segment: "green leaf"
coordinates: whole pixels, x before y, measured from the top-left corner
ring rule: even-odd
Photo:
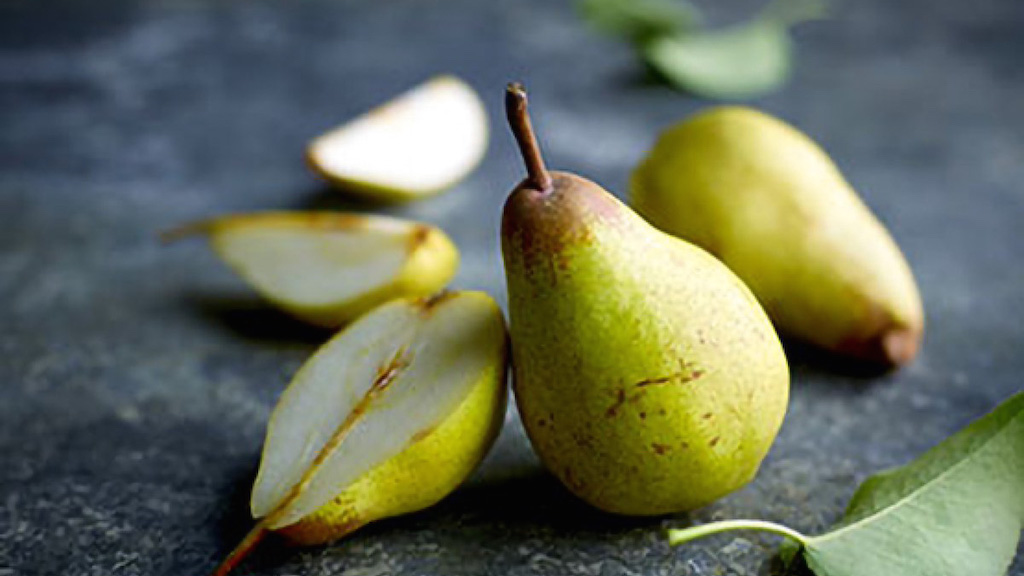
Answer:
[[[816,576],[998,576],[1004,574],[1013,559],[1024,523],[1024,393],[1019,393],[988,414],[906,466],[875,475],[863,483],[852,498],[842,522],[829,533],[810,538],[771,523],[737,520],[670,532],[670,542],[676,544],[709,534],[737,529],[752,529],[779,533],[791,539],[780,551],[783,561],[791,566],[802,559]]]
[[[647,43],[642,49],[645,59],[657,72],[674,85],[698,95],[715,98],[745,98],[768,92],[778,88],[788,79],[792,49],[786,26],[771,19],[760,19],[752,22],[717,31],[659,37]]]
[[[680,32],[652,37],[641,46],[641,52],[649,65],[671,83],[677,87],[705,97],[735,99],[752,97],[778,89],[788,79],[793,57],[789,29],[795,23],[819,17],[825,12],[822,0],[777,0],[767,6],[761,14],[744,23],[719,30],[690,33]]]
[[[697,26],[699,22],[699,15],[696,7],[687,2],[679,0],[581,0],[578,4],[581,15],[598,30],[613,35],[623,37],[634,42],[644,42],[649,39],[665,35],[682,33]]]

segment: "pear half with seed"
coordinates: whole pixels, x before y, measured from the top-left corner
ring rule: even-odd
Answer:
[[[430,295],[445,287],[457,269],[459,257],[456,247],[443,231],[427,224],[388,217],[339,213],[287,212],[266,212],[227,216],[190,224],[166,233],[165,241],[196,234],[206,234],[214,251],[236,272],[268,300],[292,315],[311,323],[327,327],[338,327],[379,304],[398,297]]]
[[[438,76],[353,120],[316,138],[308,147],[307,158],[312,168],[345,191],[370,198],[390,201],[415,199],[445,190],[464,178],[482,159],[488,144],[488,125],[486,112],[478,94],[467,84],[454,76]]]
[[[319,349],[299,371],[281,397],[270,418],[263,454],[251,499],[251,511],[258,524],[213,574],[220,576],[231,570],[269,532],[277,532],[297,544],[310,545],[335,540],[370,522],[423,509],[448,495],[471,474],[490,448],[503,422],[506,402],[506,329],[500,309],[488,295],[478,292],[453,292],[422,300],[402,299],[386,304],[363,316]]]

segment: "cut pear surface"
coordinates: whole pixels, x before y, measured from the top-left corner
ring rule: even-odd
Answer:
[[[458,263],[458,251],[444,232],[434,226],[388,217],[333,213],[270,212],[266,213],[229,216],[188,225],[167,235],[172,238],[193,233],[206,233],[215,252],[236,272],[266,298],[288,312],[311,323],[329,327],[339,326],[378,304],[396,297],[429,295],[443,288],[455,273]]]
[[[398,299],[370,311],[323,346],[301,368],[279,400],[270,418],[261,463],[251,497],[251,512],[260,523],[214,574],[225,574],[269,531],[279,531],[303,544],[333,540],[373,520],[426,508],[454,490],[477,466],[491,446],[503,420],[506,397],[506,330],[501,310],[488,295],[478,292],[453,292],[425,299]]]
[[[313,140],[307,151],[308,160],[315,170],[347,191],[378,199],[406,200],[443,191],[465,177],[482,159],[488,144],[488,125],[486,112],[477,93],[466,83],[452,76],[439,76],[363,115]]]

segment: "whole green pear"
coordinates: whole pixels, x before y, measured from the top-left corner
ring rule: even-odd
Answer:
[[[525,429],[542,462],[576,495],[604,511],[633,515],[652,515],[684,511],[705,505],[743,486],[753,478],[782,424],[788,401],[789,374],[782,347],[767,316],[742,281],[702,249],[658,231],[593,182],[568,173],[546,171],[526,111],[526,96],[521,86],[511,84],[506,96],[507,112],[530,174],[508,197],[502,219],[502,247],[508,286],[515,397]]]
[[[741,107],[718,107],[702,113],[667,130],[631,176],[632,205],[656,227],[706,248],[739,275],[757,296],[780,331],[838,353],[892,367],[911,361],[918,351],[924,324],[921,300],[909,266],[887,230],[860,199],[825,152],[807,136],[786,123],[758,111]]]

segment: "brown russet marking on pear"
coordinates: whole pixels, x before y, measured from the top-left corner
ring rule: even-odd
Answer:
[[[633,384],[633,386],[639,388],[669,384],[685,384],[691,382],[700,378],[704,375],[704,371],[697,369],[678,372],[663,377],[643,379]]]
[[[320,212],[316,213],[308,214],[309,219],[308,226],[328,231],[355,230],[365,229],[367,227],[368,219],[362,216],[352,214],[336,212],[331,213],[327,212]],[[297,219],[296,224],[302,224]]]
[[[710,440],[709,445],[710,447],[714,447],[718,444],[720,440],[720,436],[716,436]]]
[[[211,576],[224,576],[239,564],[263,538],[269,530],[269,526],[276,522],[301,495],[307,488],[315,474],[327,459],[342,443],[360,419],[369,409],[375,399],[394,382],[397,377],[412,361],[407,356],[405,348],[400,348],[389,362],[379,367],[373,381],[368,390],[320,450],[298,481],[276,507],[257,523],[255,527],[216,569]]]
[[[455,297],[457,294],[453,291],[443,290],[435,294],[421,299],[417,303],[419,306],[421,311],[427,315],[431,314],[443,303]]]
[[[411,438],[409,444],[415,444],[428,437],[436,428],[432,426],[421,430],[415,433]]]
[[[836,347],[837,351],[865,360],[888,367],[897,367],[908,363],[916,357],[920,344],[920,331],[907,328],[892,327],[866,339],[854,337],[842,340]]]
[[[278,532],[292,543],[300,545],[314,545],[339,539],[366,525],[366,521],[355,518],[338,525],[309,525],[302,523],[298,523],[282,528]]]
[[[714,415],[710,412],[708,412],[704,414],[703,413],[702,418],[706,420],[709,419],[711,419],[713,416]]]
[[[663,455],[667,453],[671,448],[669,445],[657,443],[656,442],[651,444],[651,447],[655,454],[659,455]]]
[[[416,225],[411,234],[410,235],[407,246],[407,252],[410,254],[415,253],[420,247],[426,243],[431,233],[430,227],[423,225]]]
[[[552,274],[566,271],[572,266],[571,247],[586,244],[593,241],[593,233],[586,220],[579,216],[588,210],[584,205],[595,194],[580,190],[586,186],[597,186],[573,175],[559,172],[549,172],[553,184],[549,192],[540,192],[529,186],[529,180],[525,180],[510,195],[504,207],[502,219],[502,234],[505,241],[514,244],[528,266],[547,259]]]
[[[596,217],[608,222],[617,222],[623,220],[622,205],[614,196],[604,191],[597,183],[567,172],[551,171],[552,188],[545,193],[530,187],[529,179],[523,181],[510,195],[504,214],[507,226],[514,224],[519,225],[510,229],[524,234],[523,249],[527,249],[537,242],[547,242],[556,250],[560,250],[571,244],[585,242],[593,238],[586,216],[590,218]],[[532,228],[523,228],[522,223],[536,218],[537,225]]]
[[[912,319],[908,322],[896,318],[889,309],[884,308],[851,286],[849,292],[851,301],[857,303],[861,311],[861,323],[835,345],[835,351],[889,368],[898,367],[908,363],[914,359],[919,349],[923,330],[921,319]]]
[[[594,446],[593,438],[591,436],[577,432],[572,434],[572,438],[575,444],[579,447],[585,450],[592,450]]]
[[[585,484],[581,481],[576,478],[573,471],[570,467],[566,466],[564,469],[564,475],[565,481],[572,489],[576,491],[580,491],[585,488]]]
[[[635,387],[642,387],[652,385],[663,384],[672,381],[676,377],[676,373],[672,375],[658,378],[651,378],[642,380],[634,384]]]
[[[868,305],[865,325],[858,332],[843,339],[836,346],[836,350],[842,353],[888,367],[897,367],[910,362],[916,357],[920,344],[922,330],[920,326],[908,326],[892,317],[889,313],[874,305]]]
[[[625,389],[619,388],[616,392],[616,398],[615,403],[606,410],[605,416],[610,418],[618,415],[618,411],[626,401]]]
[[[920,347],[921,337],[921,331],[908,329],[896,329],[887,331],[880,337],[881,345],[887,359],[892,363],[896,365],[901,365],[911,362],[916,356]]]

